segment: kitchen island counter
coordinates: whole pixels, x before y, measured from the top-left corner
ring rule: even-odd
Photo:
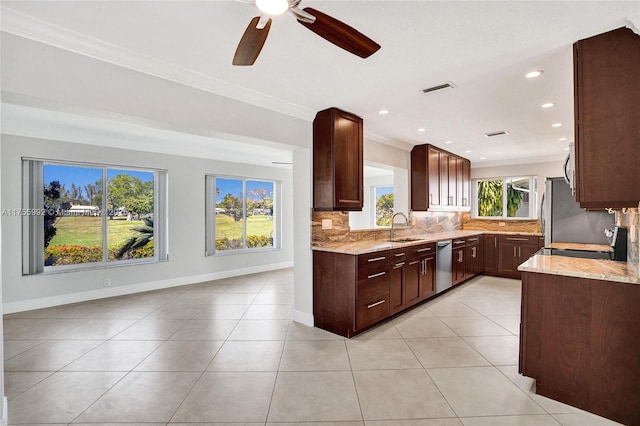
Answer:
[[[576,258],[557,255],[552,256],[537,254],[527,260],[518,267],[519,271],[590,279],[619,282],[634,284],[640,284],[640,276],[639,272],[635,266],[626,262],[608,260]]]

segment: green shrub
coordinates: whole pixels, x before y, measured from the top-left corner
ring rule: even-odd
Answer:
[[[78,264],[102,261],[102,250],[101,246],[63,245],[57,246],[50,246],[46,248],[44,253],[45,261],[45,266],[56,266]],[[128,251],[121,259],[141,259],[153,257],[154,253],[154,246],[152,241],[142,247]],[[120,244],[109,247],[108,259],[111,261],[116,260],[116,254],[120,248]]]
[[[249,235],[246,242],[248,248],[273,247],[273,237],[265,235]],[[242,239],[230,239],[227,237],[224,237],[216,239],[216,251],[228,250],[243,249]]]

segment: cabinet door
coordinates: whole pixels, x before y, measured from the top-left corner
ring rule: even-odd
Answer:
[[[448,186],[448,191],[447,206],[457,206],[457,188],[458,166],[458,159],[452,155],[449,155]]]
[[[506,241],[499,244],[498,271],[500,275],[511,277],[519,277],[519,272],[517,271],[518,261],[518,244]]]
[[[422,269],[420,277],[420,299],[423,300],[435,295],[436,290],[435,286],[436,270],[436,261],[435,256],[428,256],[421,260]]]
[[[466,268],[465,273],[465,279],[471,278],[476,275],[480,272],[480,254],[479,249],[480,245],[478,239],[474,242],[473,242],[465,248],[466,260],[465,264]]]
[[[460,247],[452,249],[452,282],[454,285],[462,282],[465,278],[465,247]]]
[[[429,203],[429,207],[440,207],[442,204],[440,190],[441,186],[440,179],[441,181],[440,164],[440,151],[429,146],[428,153],[428,181]]]
[[[392,315],[404,309],[406,269],[406,263],[403,261],[393,264],[390,274],[390,314]]]
[[[348,113],[337,111],[335,116],[334,127],[334,172],[335,176],[334,185],[334,207],[361,210],[363,205],[363,193],[362,120]]]
[[[461,158],[456,158],[456,206],[461,207],[465,207],[466,205],[464,198],[463,188],[464,184],[464,160]]]
[[[495,235],[486,234],[482,236],[482,270],[485,274],[492,275],[497,274],[498,270],[498,237],[499,236]]]
[[[409,261],[406,267],[405,284],[404,288],[405,296],[404,303],[406,307],[418,302],[420,299],[420,283],[422,272],[422,259],[414,259]]]
[[[524,262],[528,259],[539,250],[538,245],[526,244],[522,244],[524,245],[519,246],[519,261],[518,265]]]
[[[462,177],[462,202],[461,207],[470,207],[470,187],[471,183],[470,174],[470,160],[462,159],[463,164]]]
[[[576,162],[576,198],[584,208],[637,207],[640,199],[640,187],[637,173],[640,162],[640,150],[638,146],[640,139],[640,110],[638,104],[640,90],[640,37],[627,28],[622,28],[574,43],[575,142]]]
[[[442,152],[440,154],[439,172],[440,170],[440,193],[441,207],[449,206],[450,196],[449,176],[450,156],[448,153]]]

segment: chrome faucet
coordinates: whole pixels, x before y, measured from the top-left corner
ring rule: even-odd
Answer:
[[[393,241],[395,236],[395,223],[394,219],[398,216],[400,216],[404,218],[404,222],[402,225],[406,227],[409,223],[409,221],[407,217],[404,213],[400,212],[396,212],[398,213],[393,214],[391,220],[390,236],[390,240]]]

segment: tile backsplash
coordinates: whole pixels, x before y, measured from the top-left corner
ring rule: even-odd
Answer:
[[[411,212],[410,217],[411,226],[407,228],[398,228],[396,236],[401,237],[413,234],[419,234],[445,232],[456,230],[478,230],[498,232],[540,232],[540,225],[538,220],[503,220],[471,219],[469,212]],[[389,228],[358,230],[351,230],[349,224],[349,214],[345,212],[322,212],[312,211],[312,245],[318,245],[323,243],[350,242],[369,240],[385,240],[389,238],[390,234]],[[322,229],[323,220],[328,225],[330,220],[331,229]]]

